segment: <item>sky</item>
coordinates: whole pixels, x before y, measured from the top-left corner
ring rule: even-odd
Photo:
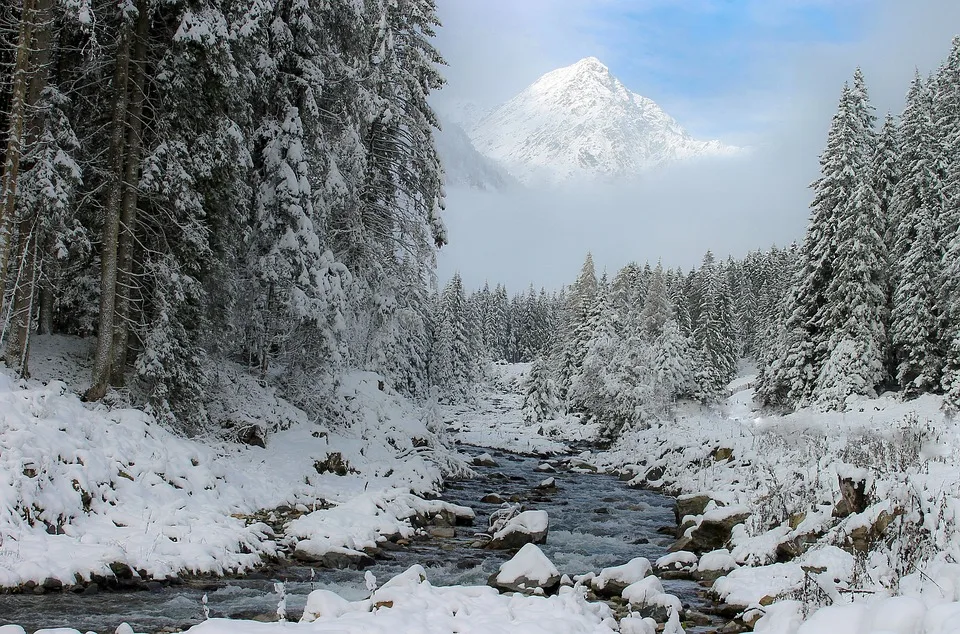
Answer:
[[[451,241],[439,257],[440,282],[460,270],[468,287],[501,282],[518,291],[530,284],[554,289],[573,280],[587,251],[592,251],[599,267],[612,274],[626,262],[662,259],[666,266],[693,267],[708,247],[722,257],[801,239],[808,215],[809,185],[817,176],[818,158],[842,86],[857,66],[862,66],[877,113],[899,112],[913,71],[932,72],[946,56],[953,36],[960,33],[960,0],[437,0],[442,25],[435,43],[449,65],[443,71],[449,83],[435,101],[440,112],[463,100],[488,109],[510,98],[545,73],[591,55],[600,58],[628,88],[652,99],[694,136],[751,148],[738,159],[678,167],[632,186],[598,186],[563,192],[528,190],[489,195],[471,191],[448,191],[446,219]]]

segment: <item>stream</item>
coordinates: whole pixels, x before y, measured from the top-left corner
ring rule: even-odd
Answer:
[[[540,547],[562,573],[574,575],[624,563],[640,555],[653,561],[665,554],[673,539],[657,530],[675,527],[672,499],[654,492],[629,488],[614,476],[557,469],[556,473],[536,472],[540,459],[490,450],[498,466],[476,468],[478,478],[449,482],[442,499],[474,508],[478,515],[474,526],[457,526],[455,538],[417,539],[367,568],[381,583],[417,563],[423,565],[432,585],[482,585],[510,555],[506,552],[471,548],[475,533],[487,527],[489,515],[501,505],[481,502],[483,496],[494,492],[507,500],[517,495],[528,509],[547,510],[551,522],[547,542]],[[28,594],[0,595],[0,624],[17,623],[29,631],[41,628],[70,627],[85,631],[112,633],[121,622],[128,622],[136,632],[169,632],[182,630],[204,619],[202,599],[206,594],[210,617],[267,618],[275,616],[279,595],[274,592],[274,582],[284,581],[288,619],[298,619],[310,591],[321,588],[333,591],[352,601],[368,597],[363,571],[313,568],[295,563],[268,568],[241,577],[186,581],[181,585],[155,586],[150,591]],[[683,580],[663,580],[665,591],[677,595],[685,606],[703,612],[711,605],[696,582]],[[536,484],[548,477],[554,477],[559,490],[549,493],[535,490]],[[709,632],[725,623],[720,620],[700,627],[689,627],[686,632]],[[475,456],[487,450],[469,447],[463,451]]]

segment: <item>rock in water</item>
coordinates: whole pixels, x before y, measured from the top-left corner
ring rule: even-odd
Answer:
[[[525,511],[508,520],[504,526],[494,533],[490,542],[486,543],[486,548],[493,549],[516,549],[530,543],[535,544],[545,543],[549,528],[549,519],[546,511],[536,510],[532,511]]]
[[[499,572],[491,576],[488,583],[502,591],[530,594],[548,593],[559,586],[561,577],[558,570],[536,545],[529,543],[521,548],[513,558],[500,566]]]

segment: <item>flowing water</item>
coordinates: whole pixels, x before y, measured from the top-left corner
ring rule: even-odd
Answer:
[[[368,568],[381,582],[417,563],[426,567],[428,578],[434,585],[484,584],[509,554],[471,547],[475,533],[486,528],[489,515],[501,505],[480,502],[484,494],[495,493],[506,499],[517,495],[528,509],[547,510],[551,529],[542,550],[563,573],[578,574],[624,563],[640,555],[653,561],[665,553],[672,539],[657,530],[675,526],[672,499],[653,492],[628,488],[614,476],[560,470],[556,473],[536,472],[539,459],[492,451],[497,467],[477,467],[478,478],[449,483],[443,499],[474,508],[478,517],[473,527],[456,527],[457,537],[416,540]],[[72,627],[82,631],[111,632],[122,622],[128,622],[138,632],[172,631],[186,628],[204,619],[202,596],[206,595],[210,617],[252,618],[259,615],[275,615],[279,596],[274,589],[274,582],[284,581],[288,617],[295,618],[302,612],[308,593],[317,588],[329,589],[352,601],[368,597],[363,571],[316,569],[299,565],[283,565],[241,577],[189,582],[145,591],[0,595],[0,624],[19,623],[29,631],[43,627]],[[664,581],[665,590],[678,596],[685,605],[700,610],[709,605],[697,584],[690,581]],[[536,485],[547,477],[554,477],[559,490],[549,493],[536,491]],[[485,450],[468,448],[475,455]]]

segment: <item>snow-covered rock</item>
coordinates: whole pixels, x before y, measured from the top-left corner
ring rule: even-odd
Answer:
[[[488,453],[484,453],[474,457],[471,462],[474,466],[493,467],[499,466],[498,464],[492,456]]]
[[[549,531],[549,521],[548,512],[541,510],[533,510],[521,512],[507,521],[504,526],[495,532],[486,547],[492,549],[511,549],[520,548],[528,543],[541,544],[545,542]]]
[[[693,138],[652,100],[630,91],[597,58],[589,57],[570,66],[547,73],[519,94],[485,116],[467,132],[481,153],[501,163],[521,182],[530,183],[540,182],[558,183],[581,179],[618,179],[635,177],[644,171],[666,163],[702,157],[730,155],[738,150],[717,141],[700,141]]]
[[[555,566],[537,546],[531,543],[523,546],[514,557],[501,565],[498,572],[490,577],[489,584],[503,591],[530,593],[547,593],[559,586],[561,577],[558,570]]]
[[[637,557],[622,565],[602,569],[600,573],[590,579],[590,585],[596,593],[605,596],[615,596],[619,595],[629,586],[641,580],[652,572],[652,567],[648,559],[641,557]]]
[[[617,630],[610,607],[603,603],[587,602],[578,590],[561,587],[557,595],[549,596],[502,595],[489,586],[461,586],[435,587],[427,580],[422,567],[414,566],[385,584],[368,599],[344,604],[322,594],[307,600],[313,621],[298,623],[270,623],[210,618],[188,630],[191,634],[288,634],[300,632],[304,634],[328,633],[371,634],[419,634],[425,632],[472,632],[478,634],[513,632],[520,634],[614,634]]]
[[[671,610],[679,612],[682,608],[682,604],[676,596],[666,593],[659,579],[654,576],[648,576],[626,587],[622,592],[621,596],[642,616],[648,616],[662,622],[669,617]]]

